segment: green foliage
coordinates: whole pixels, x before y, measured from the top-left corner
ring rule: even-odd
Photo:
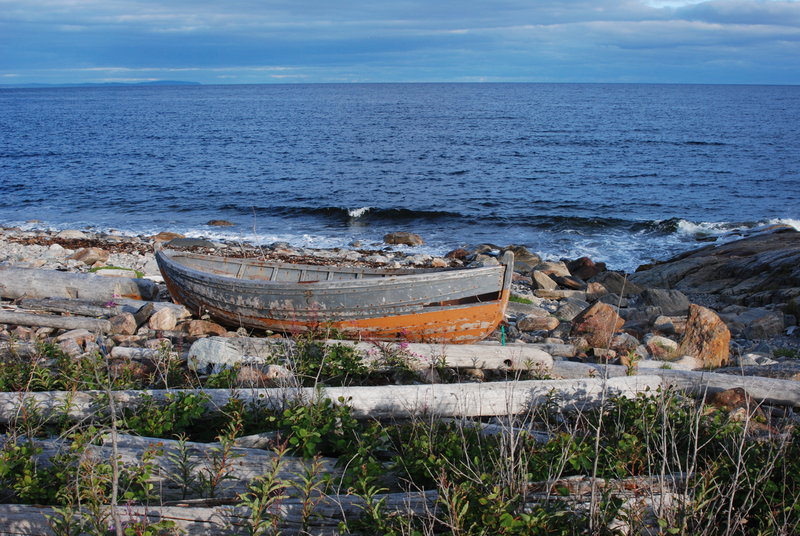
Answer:
[[[315,386],[319,385],[338,386],[360,384],[366,381],[370,373],[370,369],[363,362],[363,356],[351,346],[344,344],[326,344],[325,341],[316,340],[310,335],[297,340],[296,351],[294,357],[294,370],[305,386]]]
[[[172,437],[184,433],[196,424],[198,420],[205,412],[209,396],[201,392],[188,392],[183,391],[175,393],[166,393],[164,404],[159,404],[149,395],[142,395],[142,399],[138,407],[134,410],[125,409],[124,413],[126,425],[140,435],[151,437]]]
[[[511,294],[509,298],[510,303],[511,302],[525,304],[533,304],[532,300],[513,294]]]

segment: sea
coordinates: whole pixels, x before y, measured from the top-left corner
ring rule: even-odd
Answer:
[[[588,257],[622,271],[776,223],[800,227],[800,86],[725,85],[410,83],[406,84],[200,85],[0,89],[0,226],[33,229],[85,228],[144,236],[167,230],[191,236],[268,244],[279,241],[300,247],[346,247],[357,242],[367,249],[380,249],[387,232],[408,231],[422,235],[426,244],[406,251],[440,255],[456,247],[524,245],[548,259]],[[208,226],[210,220],[228,220],[234,226]]]

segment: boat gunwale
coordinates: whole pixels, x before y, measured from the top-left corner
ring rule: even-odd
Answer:
[[[218,287],[244,287],[248,290],[262,290],[268,288],[282,291],[289,290],[301,293],[314,290],[349,291],[360,288],[387,288],[423,284],[427,282],[436,283],[449,280],[467,280],[476,278],[497,276],[499,283],[497,287],[498,292],[503,289],[504,274],[505,266],[501,264],[487,267],[444,269],[434,269],[420,273],[416,270],[411,273],[372,278],[359,278],[340,280],[290,281],[260,279],[241,279],[229,274],[221,274],[203,271],[183,264],[170,255],[168,250],[161,250],[156,253],[157,260],[159,255],[166,261],[167,267],[195,280],[213,284]],[[320,269],[317,265],[293,265],[289,263],[278,263],[278,267],[287,265],[291,268],[306,266]],[[218,259],[229,259],[226,257],[214,257]],[[333,265],[331,271],[338,271]],[[298,272],[304,268],[297,268]]]

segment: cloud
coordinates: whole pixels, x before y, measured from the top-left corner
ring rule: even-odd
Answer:
[[[167,72],[184,72],[204,82],[245,80],[251,82],[276,80],[276,74],[262,67],[270,64],[293,70],[279,80],[301,79],[316,81],[355,79],[375,81],[484,79],[489,80],[644,80],[648,65],[674,65],[672,73],[659,73],[659,80],[689,81],[709,65],[719,66],[713,73],[720,82],[772,81],[800,83],[800,74],[788,75],[799,63],[800,2],[760,0],[692,1],[666,0],[500,0],[488,2],[450,0],[386,2],[355,0],[339,5],[330,1],[246,0],[173,0],[167,3],[147,0],[0,0],[0,73],[21,73],[23,78],[68,77],[100,72],[105,64],[143,70],[145,77]],[[739,59],[749,58],[746,68]]]

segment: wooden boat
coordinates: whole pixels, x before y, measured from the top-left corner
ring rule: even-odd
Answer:
[[[156,252],[156,259],[172,298],[196,313],[209,315],[220,323],[234,327],[258,328],[284,332],[298,332],[327,327],[335,328],[350,338],[373,340],[402,340],[428,342],[468,343],[483,339],[495,329],[503,319],[509,296],[513,270],[513,253],[507,251],[497,266],[456,269],[382,269],[294,264],[212,256],[163,249]]]

